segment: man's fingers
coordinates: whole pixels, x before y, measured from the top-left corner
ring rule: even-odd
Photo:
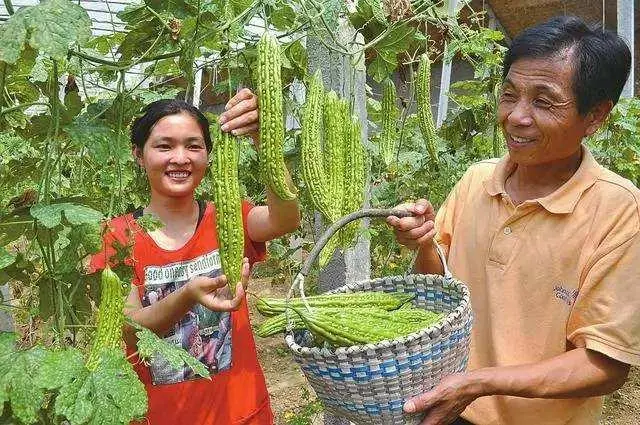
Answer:
[[[250,99],[256,96],[247,88],[242,88],[244,89],[239,90],[227,103],[225,106],[225,110],[229,110],[242,101],[246,99]]]
[[[418,412],[427,410],[433,407],[437,400],[434,396],[433,392],[427,392],[419,395],[410,399],[404,404],[403,409],[405,412],[410,413]]]
[[[259,122],[259,114],[257,110],[252,110],[241,115],[225,123],[221,128],[224,131],[230,131],[252,125]]]
[[[257,132],[259,128],[259,123],[254,123],[254,124],[236,129],[232,130],[231,133],[236,136],[240,136]]]
[[[417,245],[422,245],[434,239],[435,236],[437,232],[436,232],[435,228],[432,228],[431,230],[424,235],[417,239],[415,241]]]
[[[231,120],[251,111],[258,111],[258,105],[257,98],[252,98],[250,99],[245,99],[241,101],[230,109],[222,113],[219,118],[219,123],[224,124]]]
[[[394,227],[396,230],[405,232],[414,229],[418,228],[425,224],[426,219],[422,216],[415,216],[413,217],[407,217],[399,219]]]

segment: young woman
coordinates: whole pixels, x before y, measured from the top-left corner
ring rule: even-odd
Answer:
[[[224,425],[228,424],[265,425],[274,423],[263,374],[258,362],[249,320],[244,290],[247,284],[251,265],[265,258],[265,242],[295,230],[300,220],[297,201],[283,201],[267,190],[267,206],[253,206],[245,201],[242,207],[245,238],[245,255],[242,278],[235,294],[231,294],[221,270],[215,222],[215,205],[196,200],[194,192],[205,175],[212,143],[207,118],[193,106],[179,100],[162,100],[149,104],[143,116],[134,121],[131,134],[134,156],[147,175],[151,190],[150,203],[145,208],[112,220],[105,238],[105,251],[93,257],[91,268],[99,271],[123,247],[129,246],[131,254],[125,261],[133,267],[134,277],[125,312],[134,321],[152,330],[170,343],[180,346],[201,360],[211,372],[210,380],[195,376],[189,368],[173,369],[163,358],[155,358],[148,364],[143,364],[133,355],[135,368],[146,388],[149,398],[149,408],[145,422],[154,425]],[[221,129],[236,135],[250,135],[259,148],[257,98],[251,91],[244,89],[230,100],[220,118]],[[150,232],[144,231],[134,220],[143,214],[151,214],[163,222],[163,227]],[[135,334],[129,329],[124,332],[128,354],[136,353]]]

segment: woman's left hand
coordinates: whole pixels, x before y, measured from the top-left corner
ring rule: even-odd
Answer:
[[[236,136],[241,136],[245,135],[251,137],[256,145],[259,141],[259,109],[258,98],[249,88],[244,88],[239,91],[228,102],[225,107],[225,111],[219,116],[219,122],[223,131],[228,132]]]

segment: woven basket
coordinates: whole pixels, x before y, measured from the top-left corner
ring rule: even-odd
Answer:
[[[327,411],[359,424],[418,424],[424,414],[404,414],[402,408],[408,398],[430,390],[444,377],[450,374],[464,371],[467,364],[472,323],[473,319],[469,291],[463,283],[453,278],[445,265],[445,276],[413,274],[381,278],[348,284],[331,292],[387,291],[414,293],[413,306],[447,314],[442,320],[433,326],[400,338],[372,344],[338,348],[334,350],[312,346],[308,331],[288,333],[285,338],[290,351]],[[310,254],[295,281],[292,290],[297,286],[304,297],[304,277],[310,271],[310,266],[333,233],[347,223],[361,217],[406,216],[406,213],[388,210],[363,210],[343,218],[330,227],[320,239]]]

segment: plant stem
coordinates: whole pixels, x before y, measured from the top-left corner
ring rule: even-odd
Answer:
[[[28,108],[32,106],[37,106],[37,105],[50,107],[51,106],[47,103],[41,102],[33,102],[29,103],[16,105],[12,107],[4,109],[0,112],[0,116],[19,110]],[[2,74],[2,78],[0,80],[0,85],[4,85],[4,74]],[[3,101],[1,100],[0,100],[1,103]]]
[[[50,96],[52,120],[52,129],[48,138],[47,145],[47,159],[45,165],[45,181],[43,197],[47,199],[50,193],[51,177],[52,171],[50,166],[51,162],[51,148],[55,148],[54,145],[58,135],[59,125],[59,99],[58,88],[59,90],[58,81],[58,68],[57,61],[53,60],[53,73],[51,83],[49,96]],[[59,151],[57,155],[61,155]]]
[[[4,115],[5,111],[3,110],[4,102],[4,96],[1,96],[1,93],[3,93],[5,88],[6,75],[7,71],[7,63],[3,62],[0,69],[0,116]]]
[[[152,8],[147,5],[146,4],[146,9],[157,18],[164,27],[165,28],[170,32],[168,33],[173,33],[174,31],[168,24],[168,23],[163,20],[162,16],[161,16]]]
[[[166,53],[136,61],[131,61],[117,62],[91,56],[79,51],[74,50],[70,50],[69,53],[73,55],[91,62],[109,66],[114,68],[114,70],[127,70],[132,66],[136,64],[151,62],[159,60],[171,58],[175,57],[180,56],[181,50]]]
[[[13,15],[15,12],[14,8],[12,4],[11,0],[4,0],[4,4],[7,11],[9,15]]]

